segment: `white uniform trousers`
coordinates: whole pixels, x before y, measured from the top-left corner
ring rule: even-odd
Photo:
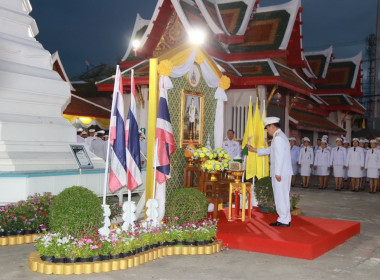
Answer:
[[[291,219],[290,208],[290,200],[289,196],[291,181],[292,176],[281,176],[281,182],[278,182],[274,176],[272,178],[272,185],[274,194],[274,198],[276,207],[276,210],[279,216],[277,220],[278,222],[286,224],[290,223]]]

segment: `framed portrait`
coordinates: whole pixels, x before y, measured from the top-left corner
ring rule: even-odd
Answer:
[[[192,141],[193,145],[198,146],[203,146],[203,133],[204,111],[204,94],[185,90],[182,90],[181,95],[181,134],[180,141],[181,147],[185,147]]]

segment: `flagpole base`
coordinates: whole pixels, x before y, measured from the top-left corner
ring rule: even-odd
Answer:
[[[102,205],[103,210],[103,214],[104,218],[103,227],[98,230],[99,234],[103,236],[108,236],[110,232],[110,230],[109,228],[111,224],[109,217],[111,215],[110,206],[108,205]]]

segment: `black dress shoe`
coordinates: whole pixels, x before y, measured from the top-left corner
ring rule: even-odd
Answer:
[[[271,226],[276,227],[289,227],[290,225],[290,223],[286,224],[276,221],[276,222],[268,224]]]

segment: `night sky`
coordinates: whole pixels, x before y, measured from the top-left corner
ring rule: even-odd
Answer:
[[[89,61],[93,66],[103,63],[116,65],[125,52],[131,35],[137,12],[145,19],[151,19],[157,0],[30,0],[33,10],[30,15],[36,20],[40,33],[35,37],[44,47],[52,53],[58,50],[62,61],[69,78],[84,73],[87,68],[85,61]],[[343,58],[355,56],[359,51],[363,51],[363,58],[365,62],[365,39],[371,33],[375,33],[376,27],[376,0],[302,0],[303,10],[302,16],[303,24],[303,42],[305,51],[322,50],[333,44],[335,58]],[[261,0],[261,6],[265,6],[287,2],[287,0]]]

